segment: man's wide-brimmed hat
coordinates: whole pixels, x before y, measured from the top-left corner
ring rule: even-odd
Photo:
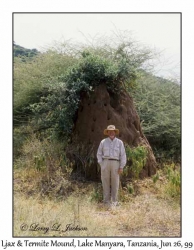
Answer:
[[[119,130],[114,127],[116,126],[112,125],[110,125],[107,127],[108,128],[104,130],[104,135],[108,135],[108,131],[115,131],[115,134],[118,135],[119,134]]]

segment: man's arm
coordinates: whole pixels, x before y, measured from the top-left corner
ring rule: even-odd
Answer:
[[[103,146],[103,142],[102,140],[98,148],[97,153],[97,159],[99,164],[101,165],[101,164],[103,160],[102,156],[103,150],[102,152]]]
[[[125,148],[123,142],[121,142],[120,153],[120,164],[118,172],[119,174],[123,172],[123,169],[126,164],[126,155]]]

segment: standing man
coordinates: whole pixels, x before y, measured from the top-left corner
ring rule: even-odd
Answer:
[[[126,155],[124,145],[122,141],[115,136],[119,134],[119,132],[118,128],[117,130],[114,125],[109,125],[104,131],[104,135],[108,135],[107,139],[103,139],[100,143],[97,153],[98,164],[99,163],[101,167],[101,177],[103,189],[103,200],[104,204],[109,205],[111,204],[111,198],[112,200],[113,205],[117,205],[118,204],[118,200],[117,195],[118,197],[119,183],[119,176],[123,171],[123,169],[126,164]]]

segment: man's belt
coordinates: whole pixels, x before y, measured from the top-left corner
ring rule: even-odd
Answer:
[[[120,161],[118,159],[114,159],[110,158],[108,160]]]

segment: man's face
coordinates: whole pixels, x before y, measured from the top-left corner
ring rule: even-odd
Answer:
[[[109,138],[113,140],[115,137],[115,131],[113,130],[108,130],[108,133],[107,131]]]

